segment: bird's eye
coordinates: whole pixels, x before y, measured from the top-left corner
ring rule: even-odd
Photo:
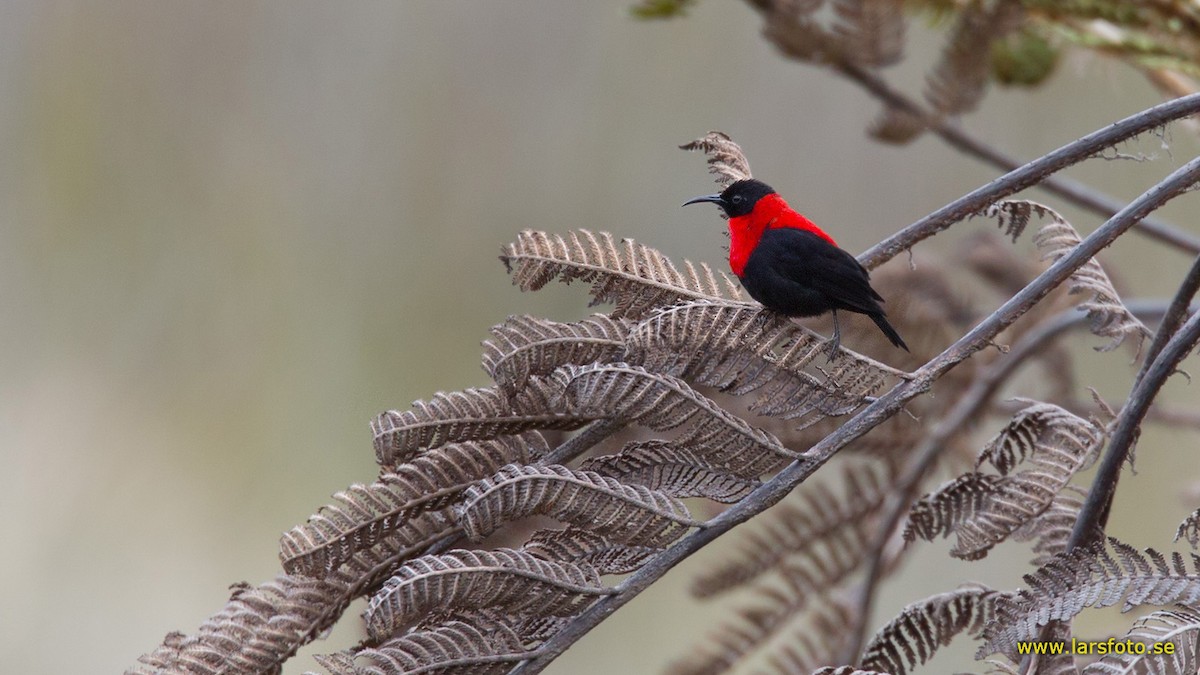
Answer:
[[[733,204],[739,204],[743,201],[743,197],[740,195],[734,195],[731,200]]]

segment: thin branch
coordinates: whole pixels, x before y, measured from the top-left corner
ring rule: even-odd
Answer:
[[[880,77],[872,71],[853,64],[838,64],[837,71],[856,82],[887,105],[916,116],[929,130],[952,146],[987,163],[1007,171],[1013,171],[1021,167],[1021,163],[970,134],[957,125],[932,115],[919,104],[890,86]],[[1047,176],[1037,186],[1080,207],[1107,218],[1117,212],[1123,206],[1120,201],[1067,177]],[[1200,254],[1200,238],[1160,220],[1148,218],[1137,224],[1137,231],[1147,236],[1193,254]]]
[[[1155,359],[1141,372],[1125,406],[1119,414],[1106,451],[1076,522],[1067,547],[1068,552],[1092,541],[1105,526],[1122,468],[1140,432],[1141,424],[1155,398],[1168,377],[1176,372],[1177,366],[1200,341],[1200,312],[1196,312],[1163,346]],[[1171,304],[1174,310],[1183,295],[1182,306],[1186,308],[1196,288],[1197,269],[1200,264],[1199,258]],[[1167,334],[1163,327],[1159,331],[1159,335]],[[1156,335],[1155,344],[1160,341]]]
[[[1190,305],[1200,287],[1200,258],[1198,256],[1178,290],[1167,312],[1157,328],[1156,333],[1147,352],[1144,362],[1135,382],[1142,380],[1150,366],[1156,359],[1169,339],[1176,333],[1180,325],[1190,312]]]
[[[1174,120],[1200,111],[1200,93],[1157,105],[1067,144],[1050,153],[1000,177],[910,225],[861,254],[858,258],[867,268],[874,268],[923,240],[945,229],[989,204],[1033,185],[1046,176],[1090,157],[1104,148]]]
[[[900,411],[912,399],[928,391],[936,380],[959,363],[990,344],[996,335],[1015,321],[1089,260],[1146,215],[1185,190],[1200,179],[1200,157],[1188,163],[1136,199],[1052,265],[960,339],[913,373],[913,378],[899,383],[864,409],[747,497],[673,545],[615,587],[617,593],[599,600],[570,621],[538,650],[539,654],[512,670],[513,675],[527,675],[541,671],[581,637],[659,579],[680,562],[723,534],[780,501],[841,449]],[[1188,100],[1194,106],[1200,103],[1200,95]]]
[[[854,602],[854,624],[844,650],[836,663],[856,663],[866,637],[866,630],[877,588],[883,577],[885,551],[892,534],[909,510],[921,483],[950,439],[978,417],[979,413],[994,397],[998,389],[1047,344],[1069,330],[1087,323],[1087,314],[1072,307],[1042,322],[1027,334],[1001,359],[994,363],[972,383],[971,387],[961,395],[958,402],[943,418],[918,449],[914,451],[903,474],[899,478],[882,511],[884,515],[867,556],[867,571]],[[1141,318],[1164,315],[1168,305],[1157,303],[1127,303],[1130,311]]]

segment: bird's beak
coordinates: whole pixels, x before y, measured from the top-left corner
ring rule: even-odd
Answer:
[[[720,205],[724,204],[720,194],[712,194],[694,198],[684,203],[682,206],[699,203],[710,202]]]

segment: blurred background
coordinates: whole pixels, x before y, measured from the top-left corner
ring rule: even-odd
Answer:
[[[278,571],[277,538],[350,483],[370,481],[376,473],[367,420],[435,392],[486,384],[477,356],[488,327],[514,312],[569,320],[589,313],[583,288],[554,286],[534,296],[515,291],[496,256],[522,228],[606,230],[653,245],[674,258],[724,264],[723,224],[713,209],[679,209],[685,199],[714,190],[702,157],[675,148],[711,129],[725,130],[746,149],[755,171],[855,252],[999,174],[928,137],[902,148],[879,145],[863,133],[878,106],[854,85],[778,56],[759,36],[761,20],[745,3],[703,2],[683,21],[643,22],[630,19],[626,2],[283,3],[73,2],[10,0],[0,8],[0,529],[0,653],[9,672],[116,672],[156,646],[168,630],[190,631],[223,604],[233,581],[263,582]],[[1161,100],[1141,76],[1117,63],[1077,55],[1038,91],[995,91],[964,126],[1014,155],[1029,159]],[[712,625],[702,612],[682,612],[688,574],[720,554],[705,550],[582,642],[550,672],[654,672]],[[1138,474],[1121,485],[1114,531],[1136,545],[1164,545],[1189,510],[1178,495],[1195,467],[1194,434],[1153,429],[1143,437]],[[1197,153],[1194,136],[1177,129],[1123,149],[1156,156],[1155,162],[1092,162],[1071,174],[1128,200]],[[1140,237],[1125,237],[1109,253],[1132,296],[1169,295],[1191,260]],[[967,568],[936,550],[879,611],[881,619],[953,578],[979,578],[1006,567],[1001,556]],[[915,93],[941,40],[916,21],[907,61],[886,74],[895,85]],[[1131,378],[1127,356],[1108,355],[1103,376],[1080,376],[1120,402]],[[333,651],[358,640],[357,604],[331,637],[303,653]],[[1179,200],[1160,215],[1195,233],[1194,197]],[[1094,229],[1100,219],[1036,194],[1062,210],[1082,232]],[[935,259],[955,250],[956,230],[917,249]],[[291,674],[316,667],[303,655],[286,666]],[[993,226],[978,220],[959,226],[963,233]],[[1144,526],[1147,513],[1166,513],[1152,529]]]

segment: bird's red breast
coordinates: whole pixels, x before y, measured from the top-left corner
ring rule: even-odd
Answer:
[[[776,193],[771,193],[759,199],[749,214],[730,218],[728,222],[731,238],[729,262],[734,274],[741,277],[751,254],[758,245],[763,233],[766,229],[785,228],[793,228],[812,232],[827,241],[834,246],[838,246],[833,238],[806,217],[789,207],[785,200]]]

